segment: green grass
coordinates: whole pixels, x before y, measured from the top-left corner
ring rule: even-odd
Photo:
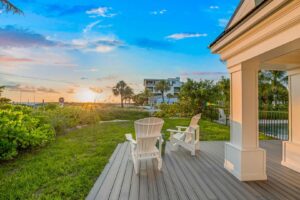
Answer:
[[[20,155],[14,160],[0,164],[0,199],[84,199],[92,187],[97,178],[105,166],[117,145],[125,140],[124,133],[134,132],[133,125],[133,121],[130,122],[110,123],[91,125],[68,133],[57,137],[56,141],[43,148],[24,153]],[[201,128],[201,140],[229,140],[229,127],[202,120],[200,124]],[[190,119],[165,119],[165,124],[162,131],[168,136],[166,129],[173,128],[177,125],[187,126]],[[107,115],[106,120],[113,118],[123,119],[128,117],[128,113],[124,114],[111,111],[106,112],[114,112]],[[137,118],[145,117],[146,113],[140,113],[136,115],[135,111],[130,111],[130,119],[133,120]]]

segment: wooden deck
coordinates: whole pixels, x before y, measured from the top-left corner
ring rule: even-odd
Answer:
[[[268,181],[240,182],[223,168],[224,150],[224,142],[201,142],[201,151],[197,153],[196,157],[191,157],[189,153],[183,149],[176,152],[171,152],[168,143],[165,155],[163,159],[163,168],[161,172],[157,171],[156,166],[157,164],[155,160],[151,160],[142,162],[140,168],[140,175],[135,175],[132,162],[128,159],[130,150],[128,143],[119,144],[107,165],[91,190],[87,198],[89,200],[95,199],[102,200],[110,199],[151,200],[165,199],[176,200],[218,199],[242,200],[245,199],[279,199],[300,199],[300,174],[280,165],[281,157],[281,141],[261,141],[261,147],[267,150],[267,167]]]

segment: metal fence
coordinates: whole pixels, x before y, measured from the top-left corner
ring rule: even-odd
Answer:
[[[265,135],[276,139],[284,140],[288,140],[289,134],[288,112],[274,111],[260,111],[259,116],[259,131]]]
[[[284,140],[288,140],[289,134],[288,112],[276,111],[260,111],[259,114],[259,132],[267,136],[271,137],[275,139]],[[214,122],[226,125],[230,125],[229,113],[227,109],[222,108],[225,112],[226,116],[226,120],[222,122],[219,118],[219,112],[218,108],[208,108],[203,111],[203,117]]]

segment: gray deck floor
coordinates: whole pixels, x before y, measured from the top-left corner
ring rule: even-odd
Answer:
[[[175,200],[220,199],[240,200],[247,199],[270,199],[274,200],[279,199],[300,199],[300,174],[280,165],[281,157],[281,141],[261,141],[260,146],[267,150],[267,167],[268,181],[240,182],[223,168],[224,150],[224,142],[201,142],[201,151],[197,153],[196,157],[191,157],[189,153],[182,148],[175,152],[171,151],[168,143],[166,153],[163,159],[163,168],[161,172],[157,171],[157,164],[156,160],[142,161],[140,168],[140,174],[136,176],[133,170],[133,165],[129,159],[129,143],[119,144],[106,167],[95,183],[87,198],[103,200],[110,199],[151,200],[166,199]]]

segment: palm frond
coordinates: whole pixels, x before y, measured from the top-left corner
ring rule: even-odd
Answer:
[[[0,3],[7,13],[8,12],[12,12],[14,14],[24,14],[23,11],[7,0],[0,0]]]

